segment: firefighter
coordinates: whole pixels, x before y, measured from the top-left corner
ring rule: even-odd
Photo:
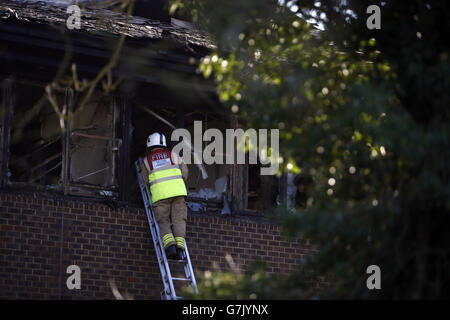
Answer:
[[[159,226],[163,244],[168,259],[184,259],[185,237],[186,230],[187,210],[186,202],[187,190],[184,182],[188,176],[188,170],[187,165],[183,163],[181,158],[168,149],[165,136],[157,131],[149,135],[146,144],[148,152],[143,162],[141,170],[143,178],[149,185],[150,189],[155,217]]]

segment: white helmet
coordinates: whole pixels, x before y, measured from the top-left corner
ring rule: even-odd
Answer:
[[[148,148],[156,146],[167,147],[166,143],[166,139],[164,135],[162,133],[156,132],[151,134],[150,134],[147,139],[146,145]]]

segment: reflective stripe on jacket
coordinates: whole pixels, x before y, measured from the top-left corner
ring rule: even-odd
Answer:
[[[152,202],[156,202],[160,200],[180,196],[187,196],[187,191],[183,180],[181,171],[178,165],[173,163],[170,151],[166,150],[158,149],[151,152],[144,161],[147,160],[146,167],[148,164],[149,174],[149,184],[152,197]]]

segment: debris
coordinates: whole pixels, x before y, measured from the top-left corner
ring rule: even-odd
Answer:
[[[203,188],[198,191],[200,192],[189,192],[188,196],[201,199],[208,200],[222,200],[223,206],[221,212],[223,214],[230,214],[231,212],[229,204],[226,198],[226,194],[228,179],[228,177],[224,176],[219,178],[215,181],[215,189],[207,188]],[[205,211],[206,209],[205,205],[200,202],[191,202],[193,201],[187,203],[188,207],[193,211]]]

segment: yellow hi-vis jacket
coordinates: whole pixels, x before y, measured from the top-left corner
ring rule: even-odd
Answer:
[[[170,151],[158,149],[152,152],[144,159],[145,166],[149,173],[148,179],[153,203],[165,199],[180,196],[187,196],[187,191],[183,180],[181,171],[179,166],[172,161]]]

